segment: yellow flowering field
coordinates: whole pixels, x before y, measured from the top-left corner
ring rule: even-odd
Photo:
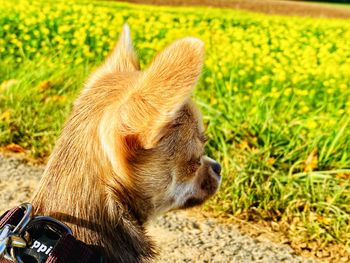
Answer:
[[[350,128],[350,20],[271,16],[240,11],[206,8],[153,7],[111,2],[57,1],[36,1],[22,0],[10,1],[0,0],[0,144],[5,147],[16,145],[21,150],[32,156],[43,158],[48,155],[76,96],[89,72],[100,63],[114,45],[123,24],[128,23],[131,28],[136,48],[145,67],[156,53],[173,40],[189,35],[198,37],[206,43],[206,58],[205,67],[194,98],[203,111],[209,137],[208,151],[222,162],[224,171],[224,179],[221,191],[206,208],[227,215],[234,215],[256,220],[262,219],[279,225],[295,247],[306,240],[319,246],[336,243],[347,246],[350,235],[349,221],[350,217]]]

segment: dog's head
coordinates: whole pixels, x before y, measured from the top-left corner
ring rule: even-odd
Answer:
[[[202,69],[204,54],[204,44],[196,38],[186,38],[176,41],[156,56],[154,60],[146,70],[140,71],[138,60],[133,48],[128,26],[124,26],[120,39],[114,50],[104,63],[90,78],[81,96],[75,106],[75,110],[84,109],[90,111],[95,117],[97,127],[96,132],[101,151],[112,167],[113,175],[105,178],[106,188],[112,196],[120,198],[123,194],[128,195],[128,202],[132,202],[139,209],[144,209],[150,216],[173,209],[191,207],[202,203],[216,192],[220,183],[220,165],[215,161],[204,155],[204,145],[206,141],[200,112],[190,98]]]

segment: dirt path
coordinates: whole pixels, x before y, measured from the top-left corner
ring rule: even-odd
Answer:
[[[345,18],[350,18],[350,8],[338,6],[334,6],[325,4],[309,3],[298,1],[262,0],[119,0],[122,1],[137,3],[159,5],[184,6],[205,6],[229,8],[240,9],[270,14],[293,15],[301,16],[322,17]]]
[[[159,218],[148,227],[149,234],[154,237],[160,249],[160,255],[157,262],[216,262],[220,263],[229,262],[264,262],[269,263],[292,262],[313,262],[313,261],[297,256],[289,246],[275,244],[268,241],[261,241],[242,234],[239,231],[234,225],[224,224],[214,219],[207,219],[197,216],[192,212],[181,211],[169,213]],[[4,158],[0,156],[0,201],[0,212],[29,200],[39,182],[40,177],[43,171],[43,166],[32,166],[13,158]]]

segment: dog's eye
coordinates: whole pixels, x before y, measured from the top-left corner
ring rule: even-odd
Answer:
[[[202,134],[199,136],[199,140],[204,144],[208,141],[208,137],[204,134]]]
[[[191,158],[191,159],[188,163],[188,164],[187,168],[189,169],[189,173],[191,173],[191,174],[196,172],[200,166],[201,164],[201,158],[193,157],[195,158]]]
[[[199,157],[195,157],[191,158],[190,162],[189,160],[190,165],[196,166],[200,166],[201,164],[201,156]]]

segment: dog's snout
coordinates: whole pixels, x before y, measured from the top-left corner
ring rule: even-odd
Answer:
[[[205,156],[204,159],[207,163],[208,165],[207,167],[212,170],[215,174],[216,176],[217,174],[218,179],[221,180],[221,171],[222,169],[220,164],[213,159],[207,156]]]
[[[212,164],[211,167],[214,172],[218,175],[220,176],[221,170],[221,165],[218,163],[216,162]]]

